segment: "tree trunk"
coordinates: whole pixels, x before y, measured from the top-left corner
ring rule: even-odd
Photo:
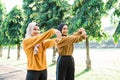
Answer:
[[[54,45],[53,50],[53,55],[52,62],[55,63],[56,63],[56,53],[57,49]]]
[[[20,44],[17,44],[17,60],[21,59],[20,58]]]
[[[2,57],[2,46],[0,44],[0,57]]]
[[[7,59],[11,58],[10,57],[10,46],[8,46],[8,54]]]
[[[86,56],[87,58],[86,63],[86,67],[87,69],[91,69],[91,62],[89,52],[89,41],[87,36],[86,41]]]

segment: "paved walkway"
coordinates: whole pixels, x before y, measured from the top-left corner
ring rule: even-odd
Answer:
[[[24,69],[17,68],[9,65],[0,64],[0,80],[25,80],[26,72]]]
[[[18,68],[14,66],[4,64],[0,63],[0,80],[25,80],[26,76],[26,69]],[[49,75],[48,73],[48,80],[55,80],[55,73],[54,76],[52,72],[51,74],[48,70]]]

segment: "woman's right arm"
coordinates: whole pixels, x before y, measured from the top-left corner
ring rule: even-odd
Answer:
[[[51,29],[46,32],[44,32],[44,33],[34,37],[25,38],[23,41],[23,46],[26,46],[28,48],[33,47],[37,44],[38,44],[44,40],[50,38],[54,33],[55,35],[55,29]]]

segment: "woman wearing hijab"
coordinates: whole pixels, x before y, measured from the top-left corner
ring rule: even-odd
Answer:
[[[40,33],[39,27],[38,26],[36,22],[31,22],[30,24],[29,22],[28,28],[27,26],[25,37],[23,41],[23,48],[26,54],[27,58],[27,71],[26,80],[47,80],[47,70],[46,55],[46,49],[55,45],[55,39],[47,39],[49,38],[53,35],[55,34],[60,35],[60,32],[59,31],[55,29],[51,29],[41,34]]]
[[[74,80],[74,73],[75,69],[74,65],[75,63],[74,64],[74,59],[72,55],[73,53],[74,48],[73,44],[81,41],[85,39],[86,37],[86,33],[84,29],[82,28],[80,28],[77,32],[70,36],[67,36],[68,32],[68,29],[67,24],[62,23],[62,24],[59,25],[58,29],[61,33],[62,35],[61,41],[60,39],[57,43],[58,53],[59,55],[57,61],[56,76],[56,80]]]

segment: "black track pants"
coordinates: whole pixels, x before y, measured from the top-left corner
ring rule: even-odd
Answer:
[[[57,60],[57,64],[56,73],[56,80],[74,80],[74,73],[75,69],[74,68],[74,58],[71,56],[59,56]]]
[[[27,73],[26,80],[47,80],[47,70],[37,71],[32,70],[28,70]]]

